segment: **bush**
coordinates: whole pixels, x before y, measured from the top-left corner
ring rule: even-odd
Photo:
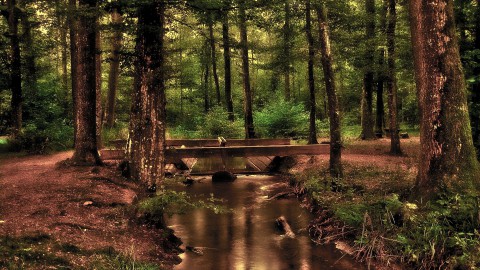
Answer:
[[[222,136],[226,138],[242,138],[244,133],[243,123],[239,121],[232,122],[228,120],[228,113],[220,107],[213,107],[205,116],[204,121],[198,120],[197,122],[199,123],[198,128],[199,135],[203,137],[208,138]]]
[[[63,123],[58,123],[60,120],[55,123],[47,123],[44,125],[38,126],[34,122],[27,123],[20,133],[14,138],[10,138],[8,141],[10,151],[25,151],[34,154],[44,154],[53,151],[57,151],[67,149],[73,145],[73,128]]]
[[[278,101],[273,101],[254,115],[256,132],[262,137],[267,137],[278,138],[283,137],[287,138],[292,137],[306,137],[308,134],[308,121],[309,117],[302,104],[298,104],[288,101],[280,100]]]

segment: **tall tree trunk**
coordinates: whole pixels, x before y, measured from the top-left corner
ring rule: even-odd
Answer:
[[[385,49],[380,47],[379,52],[378,64],[377,77],[377,90],[376,111],[375,130],[375,134],[377,138],[382,138],[385,125],[385,117],[384,100],[383,98],[385,81],[386,77],[385,66]],[[380,14],[380,24],[379,29],[382,40],[385,36],[386,32],[387,17],[388,7],[388,0],[382,0],[383,4]]]
[[[385,51],[383,48],[379,50],[379,70],[377,73],[377,91],[376,110],[375,133],[376,137],[381,138],[383,137],[384,121],[385,116],[384,105],[384,101],[383,97],[384,89],[385,78],[384,69]]]
[[[11,102],[12,118],[12,135],[17,136],[21,130],[22,126],[22,112],[23,102],[21,78],[21,66],[20,45],[18,31],[18,26],[20,14],[20,11],[16,5],[16,0],[7,0],[8,22],[8,36],[10,39],[10,64],[11,68],[10,81],[11,85],[10,86],[12,94]]]
[[[284,94],[287,101],[291,99],[290,78],[290,73],[291,51],[291,36],[290,9],[290,5],[289,0],[285,0],[284,7],[285,21],[284,25],[283,34],[283,39],[284,46],[283,50],[284,65],[283,70],[284,68]]]
[[[76,144],[78,113],[76,109],[77,107],[77,93],[78,73],[77,69],[78,63],[78,53],[79,55],[78,46],[79,41],[78,32],[78,20],[75,15],[77,8],[77,0],[68,0],[68,21],[70,32],[70,43],[71,65],[71,79],[72,99],[73,111],[74,133],[74,145]]]
[[[341,150],[342,146],[341,137],[341,131],[338,100],[336,93],[335,75],[333,69],[333,58],[330,46],[330,41],[327,17],[327,13],[324,2],[314,5],[317,13],[319,27],[321,59],[324,75],[325,84],[328,100],[328,108],[330,123],[330,175],[335,178],[341,178],[343,175],[343,171],[341,159]]]
[[[310,107],[309,126],[309,135],[308,144],[318,144],[317,138],[316,121],[316,103],[315,92],[314,69],[314,61],[315,57],[314,42],[311,26],[311,1],[307,0],[306,5],[306,27],[305,27],[308,45],[308,83],[310,96],[309,103]]]
[[[111,13],[112,24],[114,28],[113,36],[111,39],[111,47],[110,66],[108,84],[108,90],[106,112],[106,126],[110,128],[114,127],[115,121],[115,111],[116,97],[118,89],[118,85],[120,68],[120,52],[122,45],[123,34],[122,36],[121,26],[123,22],[123,18],[116,8]]]
[[[473,130],[473,138],[474,144],[477,149],[477,154],[480,159],[480,56],[477,55],[477,64],[474,70],[474,74],[476,77],[475,81],[472,87],[472,107],[474,108],[471,114],[471,118]],[[480,0],[477,0],[475,27],[475,49],[480,51]]]
[[[365,63],[363,83],[362,106],[362,118],[361,120],[362,130],[361,139],[371,139],[375,138],[374,132],[373,109],[372,102],[374,83],[374,58],[375,48],[374,44],[375,40],[375,0],[366,0],[365,5],[367,17],[366,28],[366,37]]]
[[[143,183],[152,191],[162,184],[164,178],[165,160],[165,89],[164,37],[164,18],[165,6],[161,0],[140,5],[138,9],[138,24],[135,51],[137,56],[135,63],[135,72],[133,100],[130,123],[129,143],[127,149],[131,172],[133,178]]]
[[[57,22],[59,29],[60,38],[59,42],[61,47],[60,51],[61,57],[61,77],[62,89],[61,98],[64,111],[67,114],[72,111],[69,107],[69,94],[68,71],[68,43],[67,36],[68,26],[68,22],[65,15],[61,14],[66,11],[65,9],[65,1],[55,0],[57,12]]]
[[[212,67],[212,71],[214,79],[215,87],[216,99],[217,105],[221,105],[221,96],[220,91],[219,80],[217,72],[216,50],[215,47],[215,40],[213,28],[213,21],[212,16],[210,13],[208,22],[209,34],[209,41],[211,52],[211,56],[210,56]]]
[[[96,126],[97,146],[100,150],[102,147],[102,131],[103,121],[102,98],[102,88],[101,90],[102,82],[102,75],[101,64],[102,60],[101,53],[101,36],[98,18],[97,17],[95,28],[96,41],[95,48],[95,63],[96,67],[95,71],[96,73],[95,77],[96,81]]]
[[[225,95],[226,105],[228,114],[228,118],[231,122],[235,120],[234,114],[232,94],[231,71],[230,39],[229,34],[228,9],[223,11],[222,30],[223,45],[224,57],[224,65],[225,77],[224,81],[225,85]]]
[[[243,90],[244,90],[244,109],[245,131],[245,136],[247,139],[251,138],[255,138],[255,134],[253,120],[252,98],[252,94],[250,84],[249,61],[248,49],[247,30],[246,20],[245,5],[245,0],[239,0],[239,15],[240,41],[242,64]]]
[[[480,179],[480,170],[473,145],[468,114],[465,83],[455,31],[453,12],[453,0],[411,0],[409,9],[411,24],[412,42],[417,90],[421,118],[419,170],[416,185],[416,192],[418,197],[432,197],[441,192],[447,190],[465,192],[472,192],[478,188]]]
[[[388,20],[386,33],[387,35],[388,64],[388,77],[387,81],[388,93],[389,117],[389,129],[391,141],[390,153],[393,154],[398,155],[402,154],[400,143],[398,118],[397,99],[397,88],[396,69],[395,62],[396,58],[395,45],[396,13],[396,0],[388,0],[389,3],[388,8]]]
[[[76,125],[75,146],[75,150],[72,158],[73,164],[79,164],[90,163],[101,164],[97,146],[97,112],[96,108],[97,100],[97,71],[96,52],[97,36],[96,32],[97,16],[91,11],[96,8],[97,0],[79,0],[79,17],[75,35],[77,35],[76,42],[76,76],[72,78],[73,84],[76,84],[75,109],[77,115],[75,125]]]

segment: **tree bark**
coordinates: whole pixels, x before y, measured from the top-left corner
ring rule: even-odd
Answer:
[[[213,28],[213,21],[212,16],[210,13],[208,21],[209,35],[209,41],[211,52],[211,56],[210,56],[214,81],[215,87],[216,99],[217,105],[221,105],[221,96],[220,91],[219,80],[217,72],[217,62],[216,57],[215,40]]]
[[[255,138],[255,135],[253,119],[252,98],[252,94],[250,84],[249,61],[248,51],[247,28],[246,21],[245,4],[245,0],[239,0],[239,17],[240,41],[242,64],[242,76],[243,80],[244,100],[244,110],[245,132],[245,138]]]
[[[122,32],[120,28],[123,22],[123,18],[116,8],[111,13],[112,24],[114,28],[113,36],[111,39],[111,47],[110,66],[108,84],[108,90],[106,112],[106,126],[110,128],[114,127],[115,121],[115,111],[116,97],[118,89],[118,85],[120,69],[120,52],[122,45],[122,41],[123,37]]]
[[[97,16],[91,10],[96,8],[97,0],[79,0],[78,23],[74,31],[76,46],[76,51],[71,54],[76,53],[76,76],[71,78],[75,86],[75,110],[77,115],[76,121],[74,153],[72,158],[73,164],[82,164],[89,163],[102,164],[98,151],[97,144],[97,63],[96,45],[97,41],[96,24],[97,26]]]
[[[343,177],[343,169],[341,159],[341,150],[342,146],[341,137],[341,131],[338,100],[336,90],[335,75],[333,69],[333,58],[330,46],[330,41],[327,17],[327,13],[324,2],[321,2],[315,6],[318,20],[320,39],[321,60],[323,69],[326,90],[328,101],[328,110],[330,122],[330,175],[335,178],[339,178]]]
[[[64,111],[67,116],[71,110],[69,107],[69,93],[68,70],[68,42],[67,37],[68,25],[68,21],[65,15],[61,13],[66,12],[65,5],[65,1],[55,0],[56,9],[57,15],[57,22],[59,29],[59,37],[61,60],[61,78],[62,88],[61,99]]]
[[[477,149],[477,155],[480,159],[480,56],[477,56],[477,64],[474,70],[474,74],[476,77],[475,81],[472,87],[472,97],[471,95],[472,102],[473,112],[471,112],[471,118],[473,129],[473,138],[474,144]],[[480,51],[480,0],[477,0],[476,16],[475,25],[475,49]]]
[[[365,62],[363,83],[362,106],[361,105],[362,113],[362,117],[361,122],[362,130],[361,139],[374,139],[375,137],[373,130],[374,128],[372,99],[374,84],[374,58],[375,48],[374,44],[375,32],[375,0],[366,0],[365,5],[367,15],[366,30],[366,39]]]
[[[315,92],[314,69],[314,62],[315,58],[314,41],[311,26],[311,1],[307,0],[306,5],[306,27],[305,27],[308,45],[308,84],[310,96],[309,101],[310,108],[309,123],[309,135],[308,144],[318,144],[317,136],[316,123],[316,101]]]
[[[78,60],[78,32],[78,19],[75,14],[77,7],[77,0],[68,0],[68,22],[70,31],[70,43],[71,65],[71,79],[72,99],[73,111],[74,133],[74,146],[76,143],[78,115],[76,108],[77,108],[77,82],[78,82],[77,78],[78,74],[77,70]]]
[[[398,155],[402,154],[400,143],[398,118],[397,99],[397,88],[396,69],[395,62],[396,58],[395,45],[396,13],[396,0],[388,0],[388,20],[386,33],[387,35],[388,64],[388,77],[387,81],[388,95],[389,117],[389,129],[391,142],[390,153],[393,154]]]
[[[210,109],[210,100],[209,95],[210,89],[210,85],[209,81],[210,77],[210,52],[208,48],[208,41],[205,41],[204,50],[204,55],[203,64],[204,68],[203,77],[203,81],[204,101],[204,112],[207,113]]]
[[[475,156],[475,150],[473,146],[468,113],[465,82],[455,32],[455,27],[453,15],[453,1],[447,0],[411,0],[409,10],[411,23],[412,41],[417,89],[421,120],[419,170],[415,190],[418,197],[434,197],[437,192],[448,191],[472,192],[477,190],[480,179],[480,168]]]
[[[385,49],[380,49],[379,54],[379,70],[377,74],[377,91],[376,110],[375,133],[376,137],[381,138],[383,137],[383,130],[385,126],[385,118],[384,101],[383,97],[385,80],[384,67],[385,53]]]
[[[234,114],[232,94],[231,71],[230,39],[229,34],[228,9],[223,11],[222,30],[223,45],[224,57],[224,65],[225,77],[224,81],[225,85],[225,95],[226,105],[228,114],[228,118],[231,122],[235,120]]]
[[[131,176],[146,185],[150,191],[155,191],[157,186],[161,186],[164,178],[165,164],[165,110],[165,85],[164,40],[165,26],[164,17],[165,7],[162,0],[140,5],[137,10],[138,22],[135,51],[136,55],[133,100],[130,123],[130,131],[127,149],[127,154],[130,165]]]
[[[98,18],[97,17],[95,28],[95,60],[96,70],[95,68],[96,76],[95,74],[96,84],[96,126],[97,146],[98,150],[102,148],[102,134],[103,120],[102,99],[102,88],[101,90],[102,82],[102,64],[101,66],[102,59],[101,52],[102,54],[101,47],[101,36]]]
[[[18,27],[20,14],[15,0],[7,0],[8,22],[8,36],[10,39],[10,65],[11,69],[10,80],[11,85],[10,86],[12,94],[11,102],[12,120],[12,135],[16,136],[20,133],[22,126],[22,114],[23,100],[21,78],[21,66],[20,45],[18,31]]]

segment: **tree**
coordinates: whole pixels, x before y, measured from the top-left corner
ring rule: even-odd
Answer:
[[[235,120],[233,105],[232,94],[231,64],[229,26],[228,15],[229,14],[228,9],[229,8],[228,1],[224,1],[224,9],[222,13],[222,38],[223,42],[224,62],[224,70],[225,76],[224,80],[225,86],[225,97],[227,110],[228,114],[228,118],[231,122]]]
[[[120,52],[122,45],[122,36],[121,26],[123,22],[123,16],[119,13],[118,8],[114,8],[111,13],[112,24],[113,30],[113,35],[111,39],[111,50],[112,50],[109,63],[110,63],[110,68],[108,82],[108,90],[106,112],[106,126],[110,128],[114,126],[115,120],[115,105],[118,88],[118,84],[120,68]]]
[[[480,0],[477,0],[477,5],[475,13],[475,35],[474,46],[477,53],[476,65],[473,71],[475,77],[475,81],[472,87],[472,97],[473,112],[471,112],[471,117],[473,129],[473,138],[474,144],[477,149],[477,154],[480,158]]]
[[[365,37],[366,41],[365,58],[363,85],[362,104],[361,106],[362,110],[362,120],[361,118],[362,132],[361,137],[364,139],[371,139],[375,138],[373,130],[374,122],[372,113],[373,111],[372,100],[374,84],[374,55],[375,51],[374,47],[375,27],[375,0],[365,0],[365,6],[367,15],[366,18],[366,28]]]
[[[216,55],[215,40],[213,26],[214,22],[212,16],[213,18],[213,16],[212,12],[208,12],[207,17],[207,21],[209,33],[209,38],[208,38],[210,46],[211,54],[210,58],[212,66],[212,71],[214,79],[215,87],[216,99],[217,105],[221,105],[221,98],[219,82],[219,78],[217,72],[217,64]]]
[[[335,178],[341,178],[343,175],[343,169],[341,159],[341,150],[342,146],[341,137],[341,131],[339,111],[338,100],[336,93],[335,75],[333,69],[333,57],[330,46],[329,27],[328,29],[327,13],[324,2],[315,5],[318,20],[320,40],[321,61],[323,69],[325,85],[328,101],[328,109],[330,124],[330,166],[329,164],[330,175]]]
[[[376,109],[375,132],[376,137],[381,138],[383,137],[383,132],[385,125],[385,119],[384,100],[383,98],[385,81],[386,77],[385,70],[385,48],[380,48],[379,50],[377,78],[377,92]],[[379,29],[382,38],[385,36],[386,30],[388,6],[388,0],[383,0],[383,7],[380,14],[380,24]]]
[[[467,106],[465,81],[461,65],[453,15],[453,1],[443,0],[411,0],[409,10],[411,22],[412,43],[414,56],[415,74],[421,121],[420,134],[420,145],[419,170],[416,185],[416,192],[419,197],[433,197],[438,192],[447,190],[467,192],[475,192],[478,187],[480,176],[480,169],[473,146]]]
[[[7,20],[8,26],[8,33],[6,34],[10,40],[10,88],[12,93],[11,104],[11,115],[12,135],[16,136],[20,133],[22,126],[22,111],[23,103],[21,73],[21,65],[20,46],[18,28],[20,12],[15,0],[7,0],[7,9],[2,11],[2,13]]]
[[[72,85],[74,85],[74,109],[76,114],[75,125],[75,132],[74,153],[72,159],[73,164],[81,164],[94,162],[96,164],[102,164],[98,151],[97,144],[97,101],[98,103],[97,88],[98,84],[97,79],[97,55],[96,51],[97,47],[97,29],[96,0],[78,0],[78,20],[73,30],[74,51],[72,51],[72,68],[75,64],[75,73],[72,77]],[[75,0],[70,3],[74,4]]]
[[[307,38],[308,46],[308,84],[310,96],[309,101],[310,110],[309,123],[309,135],[308,144],[318,144],[317,138],[316,123],[316,103],[315,92],[314,69],[314,62],[315,58],[314,41],[311,26],[311,1],[307,0],[305,14],[306,12],[306,24],[305,29]]]
[[[387,81],[388,95],[389,117],[389,129],[391,141],[390,153],[398,155],[402,153],[400,146],[399,127],[397,117],[398,112],[397,107],[397,87],[396,70],[395,63],[396,59],[395,44],[396,13],[396,0],[388,0],[388,20],[386,34],[387,34],[388,68],[388,77]]]
[[[242,65],[242,76],[243,80],[244,100],[244,109],[245,131],[245,138],[249,139],[251,138],[255,138],[255,135],[253,119],[252,98],[252,93],[250,83],[249,60],[248,47],[247,30],[246,19],[245,4],[245,0],[238,0],[239,16],[240,42]]]
[[[165,8],[163,1],[156,0],[140,4],[137,9],[138,22],[137,29],[135,51],[136,56],[134,86],[130,124],[130,130],[127,149],[130,170],[132,178],[144,183],[152,192],[163,182],[165,166],[165,107],[165,62],[164,58]]]

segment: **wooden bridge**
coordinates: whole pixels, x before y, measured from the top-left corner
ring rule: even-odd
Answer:
[[[223,166],[220,170],[228,170],[234,173],[243,173],[266,172],[270,170],[272,163],[280,157],[303,155],[316,155],[329,153],[329,144],[309,145],[290,145],[290,139],[232,139],[226,140],[220,137],[218,140],[212,139],[180,140],[166,140],[167,149],[165,151],[166,164],[174,164],[175,168],[179,170],[191,170],[199,158],[220,158],[223,162]],[[125,158],[125,150],[119,149],[126,145],[126,140],[118,140],[110,143],[117,149],[101,150],[101,155],[103,160],[120,160]],[[233,170],[226,168],[225,160],[234,157],[244,157],[247,163],[252,169],[243,171]],[[166,169],[172,169],[170,165]]]

